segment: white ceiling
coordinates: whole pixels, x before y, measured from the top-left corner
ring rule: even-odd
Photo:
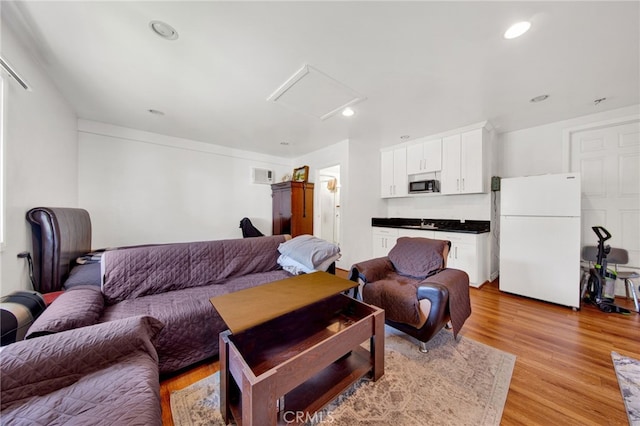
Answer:
[[[640,103],[640,2],[285,2],[86,1],[2,2],[2,14],[37,57],[81,118],[286,157],[296,156],[350,138],[360,138],[376,147],[399,143],[401,134],[420,137],[487,120],[503,132]],[[351,119],[336,115],[324,121],[266,100],[269,96],[306,63],[367,98],[354,106],[356,113]],[[172,25],[180,35],[176,41],[165,41],[150,31],[149,21],[160,20]],[[519,39],[506,40],[501,36],[509,25],[520,20],[530,20],[533,28]],[[549,100],[530,104],[529,98],[549,93]],[[165,112],[164,117],[148,113],[149,108]],[[593,100],[604,97],[608,99],[596,106]]]

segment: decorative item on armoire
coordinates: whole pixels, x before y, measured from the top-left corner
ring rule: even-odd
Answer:
[[[302,166],[293,170],[293,176],[292,180],[296,182],[307,182],[308,180],[309,170],[309,166]]]

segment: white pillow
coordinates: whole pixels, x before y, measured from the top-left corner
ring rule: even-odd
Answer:
[[[294,275],[299,275],[303,273],[310,273],[315,271],[311,270],[293,259],[285,255],[280,255],[277,262],[284,270]]]
[[[310,235],[301,235],[280,244],[277,250],[283,255],[285,255],[311,270],[317,270],[319,266],[329,259],[340,253],[340,249],[337,245]]]
[[[326,271],[332,263],[339,259],[341,256],[339,253],[327,259],[313,270],[308,268],[295,260],[285,255],[280,255],[277,261],[279,265],[281,265],[283,269],[290,273],[294,275],[298,275],[302,273],[311,273],[317,271]]]

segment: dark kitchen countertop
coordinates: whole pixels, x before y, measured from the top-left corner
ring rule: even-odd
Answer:
[[[445,232],[453,232],[477,234],[486,233],[490,231],[490,221],[467,220],[463,222],[458,220],[442,219],[426,219],[404,218],[372,218],[372,226],[376,227],[397,228],[410,229],[429,230]]]

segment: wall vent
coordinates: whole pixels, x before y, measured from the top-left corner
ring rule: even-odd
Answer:
[[[252,183],[257,184],[270,184],[274,183],[274,173],[272,170],[257,168],[252,168]]]

